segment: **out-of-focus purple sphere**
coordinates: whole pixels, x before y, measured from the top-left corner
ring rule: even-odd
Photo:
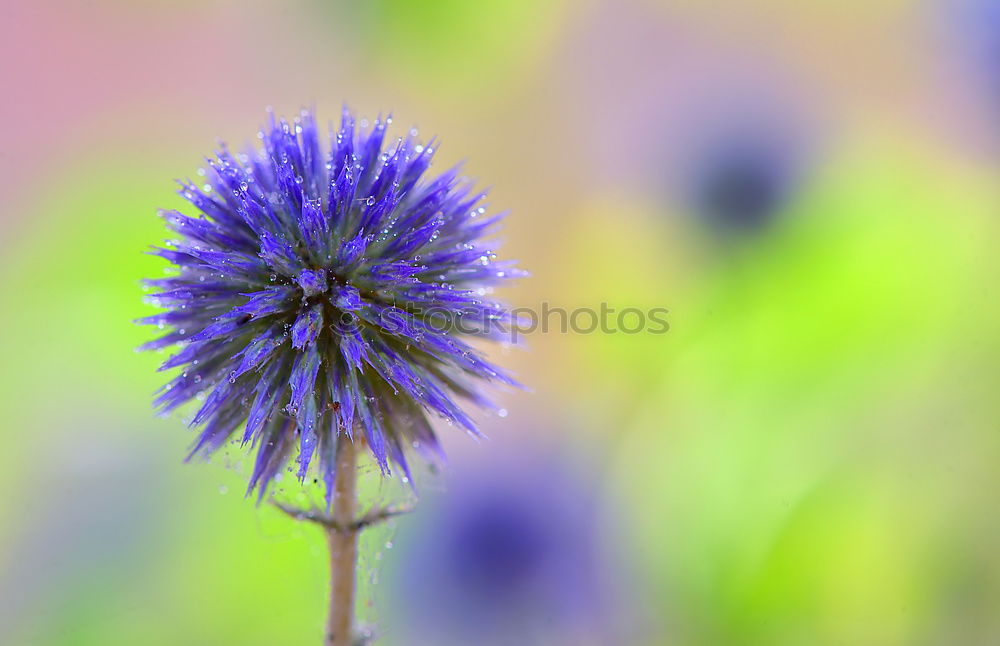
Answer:
[[[391,593],[388,632],[393,643],[450,645],[467,644],[505,645],[623,643],[612,638],[622,614],[620,568],[607,535],[608,519],[601,510],[593,481],[572,465],[551,456],[514,456],[502,453],[502,458],[455,473],[446,492],[424,501],[420,512],[402,524],[396,544],[400,545],[388,567]]]

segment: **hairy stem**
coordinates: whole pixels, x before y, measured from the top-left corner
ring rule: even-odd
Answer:
[[[317,524],[324,530],[330,550],[331,564],[331,587],[329,609],[324,646],[357,646],[354,622],[356,571],[359,535],[364,530],[396,517],[413,511],[413,503],[400,503],[372,508],[362,515],[358,516],[357,485],[357,445],[343,438],[338,447],[333,505],[330,511],[317,507],[306,509],[287,504],[272,498],[271,503],[278,509],[293,519]]]
[[[343,437],[338,447],[335,487],[331,524],[325,526],[331,559],[331,580],[329,612],[326,629],[325,646],[353,646],[357,554],[359,529],[355,524],[357,501],[356,485],[357,481],[356,448],[352,442]]]

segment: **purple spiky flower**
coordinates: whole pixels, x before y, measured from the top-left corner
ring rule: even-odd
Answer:
[[[332,497],[338,442],[365,442],[385,475],[393,462],[410,478],[405,454],[410,446],[431,457],[441,452],[427,414],[433,413],[476,434],[475,425],[455,399],[491,406],[477,389],[482,381],[515,382],[468,345],[469,338],[499,338],[511,323],[507,309],[488,298],[493,285],[522,274],[507,262],[499,262],[483,242],[504,214],[486,215],[483,198],[455,167],[434,178],[427,175],[436,144],[418,145],[414,132],[387,145],[383,141],[392,118],[357,124],[345,108],[339,130],[331,130],[329,150],[323,148],[313,116],[306,110],[292,123],[271,116],[259,150],[234,155],[224,147],[208,163],[202,188],[182,181],[180,194],[200,212],[196,218],[174,211],[160,212],[177,238],[151,252],[173,263],[177,272],[166,278],[145,281],[163,312],[140,320],[170,330],[142,349],[182,346],[160,369],[182,369],[158,394],[155,404],[167,413],[192,400],[202,401],[190,424],[202,428],[190,456],[207,455],[231,440],[257,448],[248,490],[263,496],[271,480],[296,453],[300,480],[315,463]]]
[[[554,445],[536,444],[512,450],[493,446],[488,460],[459,465],[451,475],[448,494],[429,496],[420,515],[403,520],[397,536],[400,547],[387,561],[387,597],[395,631],[406,635],[407,646],[435,645],[538,646],[638,643],[625,637],[638,617],[628,591],[628,568],[613,534],[615,520],[602,503],[594,474]]]

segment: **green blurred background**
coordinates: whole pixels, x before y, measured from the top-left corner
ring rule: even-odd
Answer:
[[[0,412],[0,643],[13,645],[317,644],[326,600],[326,558],[321,535],[241,498],[246,474],[237,451],[204,464],[181,464],[191,437],[179,418],[157,419],[149,408],[159,357],[132,352],[150,333],[130,322],[147,313],[138,280],[163,273],[163,263],[141,253],[166,235],[156,208],[182,206],[171,180],[191,176],[219,137],[237,147],[253,138],[268,105],[285,114],[315,105],[321,119],[334,118],[343,103],[370,117],[382,110],[444,142],[438,165],[468,158],[467,171],[492,187],[491,204],[511,209],[502,250],[534,274],[503,296],[518,307],[668,307],[671,330],[666,335],[534,333],[523,348],[492,350],[533,392],[500,396],[509,416],[483,420],[490,437],[527,451],[543,438],[586,456],[603,497],[620,519],[618,547],[633,576],[638,645],[875,645],[1000,644],[1000,523],[995,500],[1000,480],[1000,361],[998,135],[1000,131],[1000,10],[972,1],[793,2],[789,0],[568,1],[144,2],[0,3],[0,113],[7,132],[0,156],[0,362]],[[751,131],[784,152],[782,194],[763,226],[727,228],[701,215],[686,191],[703,177],[699,161],[729,130]],[[491,447],[442,428],[453,462],[488,453]],[[363,602],[375,598],[372,567],[366,560]]]

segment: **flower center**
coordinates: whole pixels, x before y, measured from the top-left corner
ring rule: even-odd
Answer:
[[[315,296],[323,293],[328,290],[328,285],[326,273],[322,270],[304,270],[297,276],[296,281],[307,297]]]

